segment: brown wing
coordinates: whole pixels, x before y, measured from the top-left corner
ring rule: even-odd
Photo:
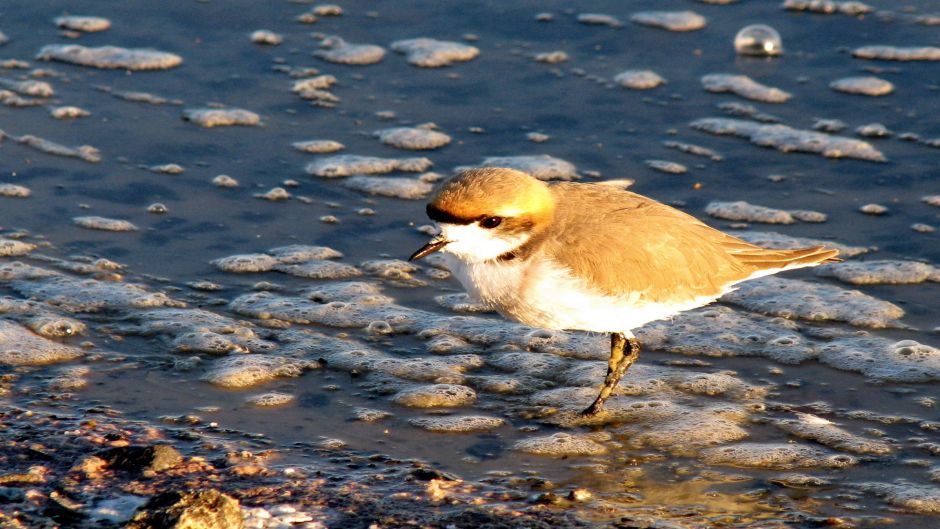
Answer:
[[[684,302],[703,296],[717,297],[730,285],[747,278],[758,271],[807,266],[833,258],[838,251],[818,247],[795,250],[768,250],[755,246],[710,227],[690,215],[638,194],[599,185],[561,183],[551,187],[558,201],[552,229],[552,238],[543,243],[543,250],[578,275],[585,278],[601,292],[611,295],[626,295],[636,292],[646,302]]]

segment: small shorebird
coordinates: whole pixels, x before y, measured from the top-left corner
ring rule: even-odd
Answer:
[[[449,267],[470,294],[495,309],[506,318],[531,326],[559,330],[579,330],[611,333],[611,350],[605,382],[596,400],[582,414],[597,414],[625,372],[638,358],[640,345],[630,330],[712,302],[742,281],[835,260],[838,251],[820,246],[791,250],[769,250],[751,244],[710,227],[690,215],[646,197],[607,184],[563,183],[548,184],[519,171],[505,168],[482,168],[465,171],[445,183],[426,206],[427,215],[439,224],[441,232],[409,258],[413,261],[441,250]]]

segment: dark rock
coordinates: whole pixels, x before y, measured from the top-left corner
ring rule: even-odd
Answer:
[[[124,529],[243,529],[243,519],[238,500],[212,489],[168,492],[151,497],[146,504],[139,508]]]
[[[459,478],[455,475],[439,471],[431,468],[422,467],[414,469],[411,473],[411,477],[420,481],[429,481],[437,479],[447,481],[459,481]]]
[[[134,472],[143,472],[147,471],[158,472],[174,467],[182,461],[182,455],[170,445],[132,446],[108,448],[97,455],[108,462],[110,468]]]

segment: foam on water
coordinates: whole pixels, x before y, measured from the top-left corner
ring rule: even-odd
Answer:
[[[9,257],[26,255],[36,249],[37,245],[18,240],[0,237],[0,257]]]
[[[465,433],[491,430],[505,425],[506,421],[502,418],[478,415],[456,415],[450,416],[418,417],[409,420],[409,424],[425,430],[435,432],[458,433]]]
[[[21,325],[9,320],[0,318],[0,365],[13,366],[48,364],[74,360],[84,355],[80,349],[67,345],[58,343],[33,333]]]
[[[464,62],[476,58],[480,53],[478,48],[457,42],[437,40],[430,38],[415,38],[396,41],[391,44],[392,50],[406,55],[408,62],[416,66],[428,68],[436,68],[450,65],[456,62]]]
[[[329,62],[348,65],[366,65],[378,63],[385,57],[385,49],[380,46],[371,44],[359,44],[349,43],[340,37],[336,36],[327,36],[321,42],[321,49],[314,52],[313,55]]]
[[[598,13],[582,13],[577,15],[576,20],[580,23],[588,25],[601,25],[613,28],[618,28],[623,26],[623,22],[619,19],[611,15]]]
[[[310,260],[301,263],[291,264],[278,264],[273,267],[273,270],[297,277],[309,279],[344,279],[361,276],[362,272],[356,267],[342,263],[325,260]]]
[[[283,41],[283,36],[270,30],[260,29],[252,32],[249,37],[252,43],[263,45],[280,45]]]
[[[881,260],[874,261],[831,263],[816,269],[816,274],[823,277],[833,277],[847,283],[855,285],[884,284],[910,284],[921,283],[928,280],[935,281],[940,281],[940,271],[932,265],[913,261]]]
[[[518,156],[508,156],[486,157],[479,165],[470,167],[464,166],[455,168],[456,173],[474,167],[499,167],[510,168],[525,172],[532,176],[541,180],[572,180],[580,178],[574,164],[565,160],[547,155],[522,155]]]
[[[154,293],[139,285],[110,282],[93,279],[80,279],[64,275],[52,275],[43,277],[23,277],[13,280],[10,284],[10,288],[23,295],[53,305],[65,311],[83,313],[113,310],[139,309],[157,307],[179,307],[185,305],[161,293]]]
[[[42,152],[53,155],[80,159],[87,162],[96,163],[101,161],[101,156],[100,151],[96,148],[88,145],[84,145],[75,147],[69,147],[29,134],[11,138],[17,142]],[[1,130],[0,132],[0,137],[4,136]]]
[[[76,119],[91,116],[90,112],[79,107],[73,106],[58,106],[50,108],[50,115],[56,119]]]
[[[532,454],[555,457],[586,456],[601,455],[608,451],[606,447],[596,441],[589,435],[560,432],[545,436],[539,436],[521,440],[515,443],[513,449]]]
[[[803,468],[844,468],[857,464],[857,459],[851,456],[833,454],[823,450],[806,445],[792,444],[766,443],[740,443],[735,445],[710,448],[702,451],[702,460],[708,464],[750,468],[760,468],[776,470],[789,470]]]
[[[873,138],[883,138],[891,136],[893,132],[889,130],[886,126],[880,123],[872,123],[859,126],[854,131],[861,136]]]
[[[852,16],[862,15],[873,11],[872,7],[861,2],[855,1],[821,0],[785,0],[783,4],[784,9],[792,11],[806,11],[821,14],[832,14],[839,13]]]
[[[709,74],[701,78],[702,85],[705,90],[716,93],[732,93],[748,99],[769,103],[784,103],[791,98],[791,94],[780,89],[763,85],[744,75],[722,74]]]
[[[875,336],[860,335],[839,338],[820,348],[820,361],[839,369],[859,372],[868,377],[882,381],[905,382],[931,382],[940,380],[940,350],[928,345],[922,344],[912,340],[895,341]]]
[[[881,45],[857,47],[852,53],[854,57],[862,59],[900,61],[936,61],[940,60],[940,47],[932,47],[928,46],[920,47],[901,47]]]
[[[704,28],[706,24],[706,20],[703,16],[691,11],[643,11],[632,14],[630,20],[637,24],[678,32],[694,31]]]
[[[253,354],[226,357],[216,361],[203,377],[206,382],[222,387],[236,389],[252,387],[283,377],[298,377],[307,369],[318,366],[314,363],[292,360],[285,357]]]
[[[256,113],[248,110],[236,108],[193,108],[184,110],[182,115],[183,119],[203,127],[209,128],[223,126],[258,126],[261,122],[260,116]]]
[[[57,27],[74,31],[89,33],[105,31],[111,27],[111,21],[107,18],[92,16],[82,16],[70,15],[57,17],[53,20]]]
[[[896,305],[873,297],[856,290],[848,290],[832,285],[770,276],[745,282],[738,285],[736,290],[724,295],[722,301],[732,303],[756,312],[788,318],[796,318],[812,321],[842,321],[857,326],[875,328],[895,327],[899,325],[898,319],[904,315],[904,311]]]
[[[431,167],[432,163],[428,158],[383,158],[370,156],[348,155],[336,155],[322,158],[311,163],[306,166],[306,172],[311,175],[326,178],[337,178],[360,174],[383,174],[396,171],[413,172],[423,172]]]
[[[65,62],[78,65],[106,69],[147,70],[160,70],[171,69],[183,63],[183,58],[175,54],[151,49],[115,47],[117,46],[88,47],[72,44],[54,44],[45,46],[38,52],[36,58],[40,60]]]
[[[433,190],[433,185],[419,178],[400,177],[396,178],[361,176],[352,176],[342,182],[343,187],[373,195],[415,200],[424,198]]]
[[[709,158],[713,161],[723,161],[723,156],[713,150],[697,145],[688,143],[672,141],[666,141],[662,144],[669,148],[675,149],[681,152]]]
[[[852,94],[871,96],[883,96],[894,92],[894,86],[891,82],[872,76],[864,77],[850,77],[839,79],[830,83],[830,88],[840,92]]]
[[[861,483],[857,486],[865,491],[882,497],[893,506],[912,512],[928,514],[940,514],[940,490],[935,486],[915,484],[901,480],[891,483],[885,483],[871,482]]]
[[[136,225],[126,220],[109,218],[98,216],[81,216],[72,218],[74,224],[80,227],[88,229],[108,231],[121,232],[138,231],[139,229]]]
[[[338,81],[333,75],[324,74],[316,76],[300,79],[294,82],[292,86],[292,92],[300,94],[304,92],[312,90],[324,90],[328,89]]]
[[[556,64],[568,61],[569,57],[567,53],[560,50],[555,50],[557,51],[537,53],[533,58],[538,62],[549,64]]]
[[[851,158],[884,163],[888,159],[869,143],[854,139],[793,128],[778,124],[761,124],[742,120],[723,118],[704,118],[695,121],[691,124],[693,128],[717,135],[732,135],[747,138],[753,143],[759,146],[773,148],[782,152],[803,152],[819,154],[831,158]]]
[[[17,80],[5,78],[0,78],[0,86],[20,94],[33,97],[44,98],[48,98],[54,96],[54,88],[48,83],[43,81],[31,80]]]
[[[646,160],[644,163],[647,167],[660,172],[671,174],[683,174],[688,172],[688,168],[680,163],[663,160]]]
[[[151,171],[156,173],[169,174],[181,174],[186,171],[183,167],[178,164],[173,163],[154,165],[146,168]]]
[[[775,421],[775,425],[785,431],[803,439],[814,441],[831,448],[856,454],[866,454],[885,455],[892,452],[891,446],[885,442],[871,439],[854,434],[843,429],[827,420],[808,414],[798,414],[797,419],[783,419]]]
[[[291,394],[276,392],[269,392],[250,396],[246,398],[246,403],[258,407],[279,407],[294,403],[296,400],[296,396]]]
[[[311,140],[292,143],[292,146],[299,151],[315,154],[325,154],[337,152],[342,150],[346,147],[342,143],[332,140]]]
[[[0,197],[13,198],[28,198],[32,193],[30,189],[24,186],[10,183],[0,183]]]
[[[415,127],[398,127],[379,130],[374,132],[374,136],[378,138],[382,143],[397,148],[407,150],[430,150],[439,148],[451,143],[451,137],[441,132],[434,130],[434,124],[426,124]]]
[[[712,201],[705,208],[706,213],[714,217],[728,220],[754,222],[768,223],[773,224],[791,224],[795,222],[793,215],[789,212],[751,204],[743,201],[731,202]]]
[[[471,387],[455,384],[435,384],[423,386],[416,386],[404,389],[391,397],[391,401],[402,406],[419,408],[454,407],[462,407],[473,403],[477,397],[476,393]]]

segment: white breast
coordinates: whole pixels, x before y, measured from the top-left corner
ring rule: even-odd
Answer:
[[[470,295],[491,306],[507,318],[535,327],[564,330],[581,330],[599,332],[625,332],[653,321],[668,318],[682,311],[698,307],[714,301],[717,297],[705,297],[674,304],[645,302],[643,292],[635,292],[621,296],[609,296],[594,291],[584,282],[571,275],[570,271],[551,260],[537,258],[496,262],[492,261],[468,263],[451,254],[445,253],[448,265]]]

